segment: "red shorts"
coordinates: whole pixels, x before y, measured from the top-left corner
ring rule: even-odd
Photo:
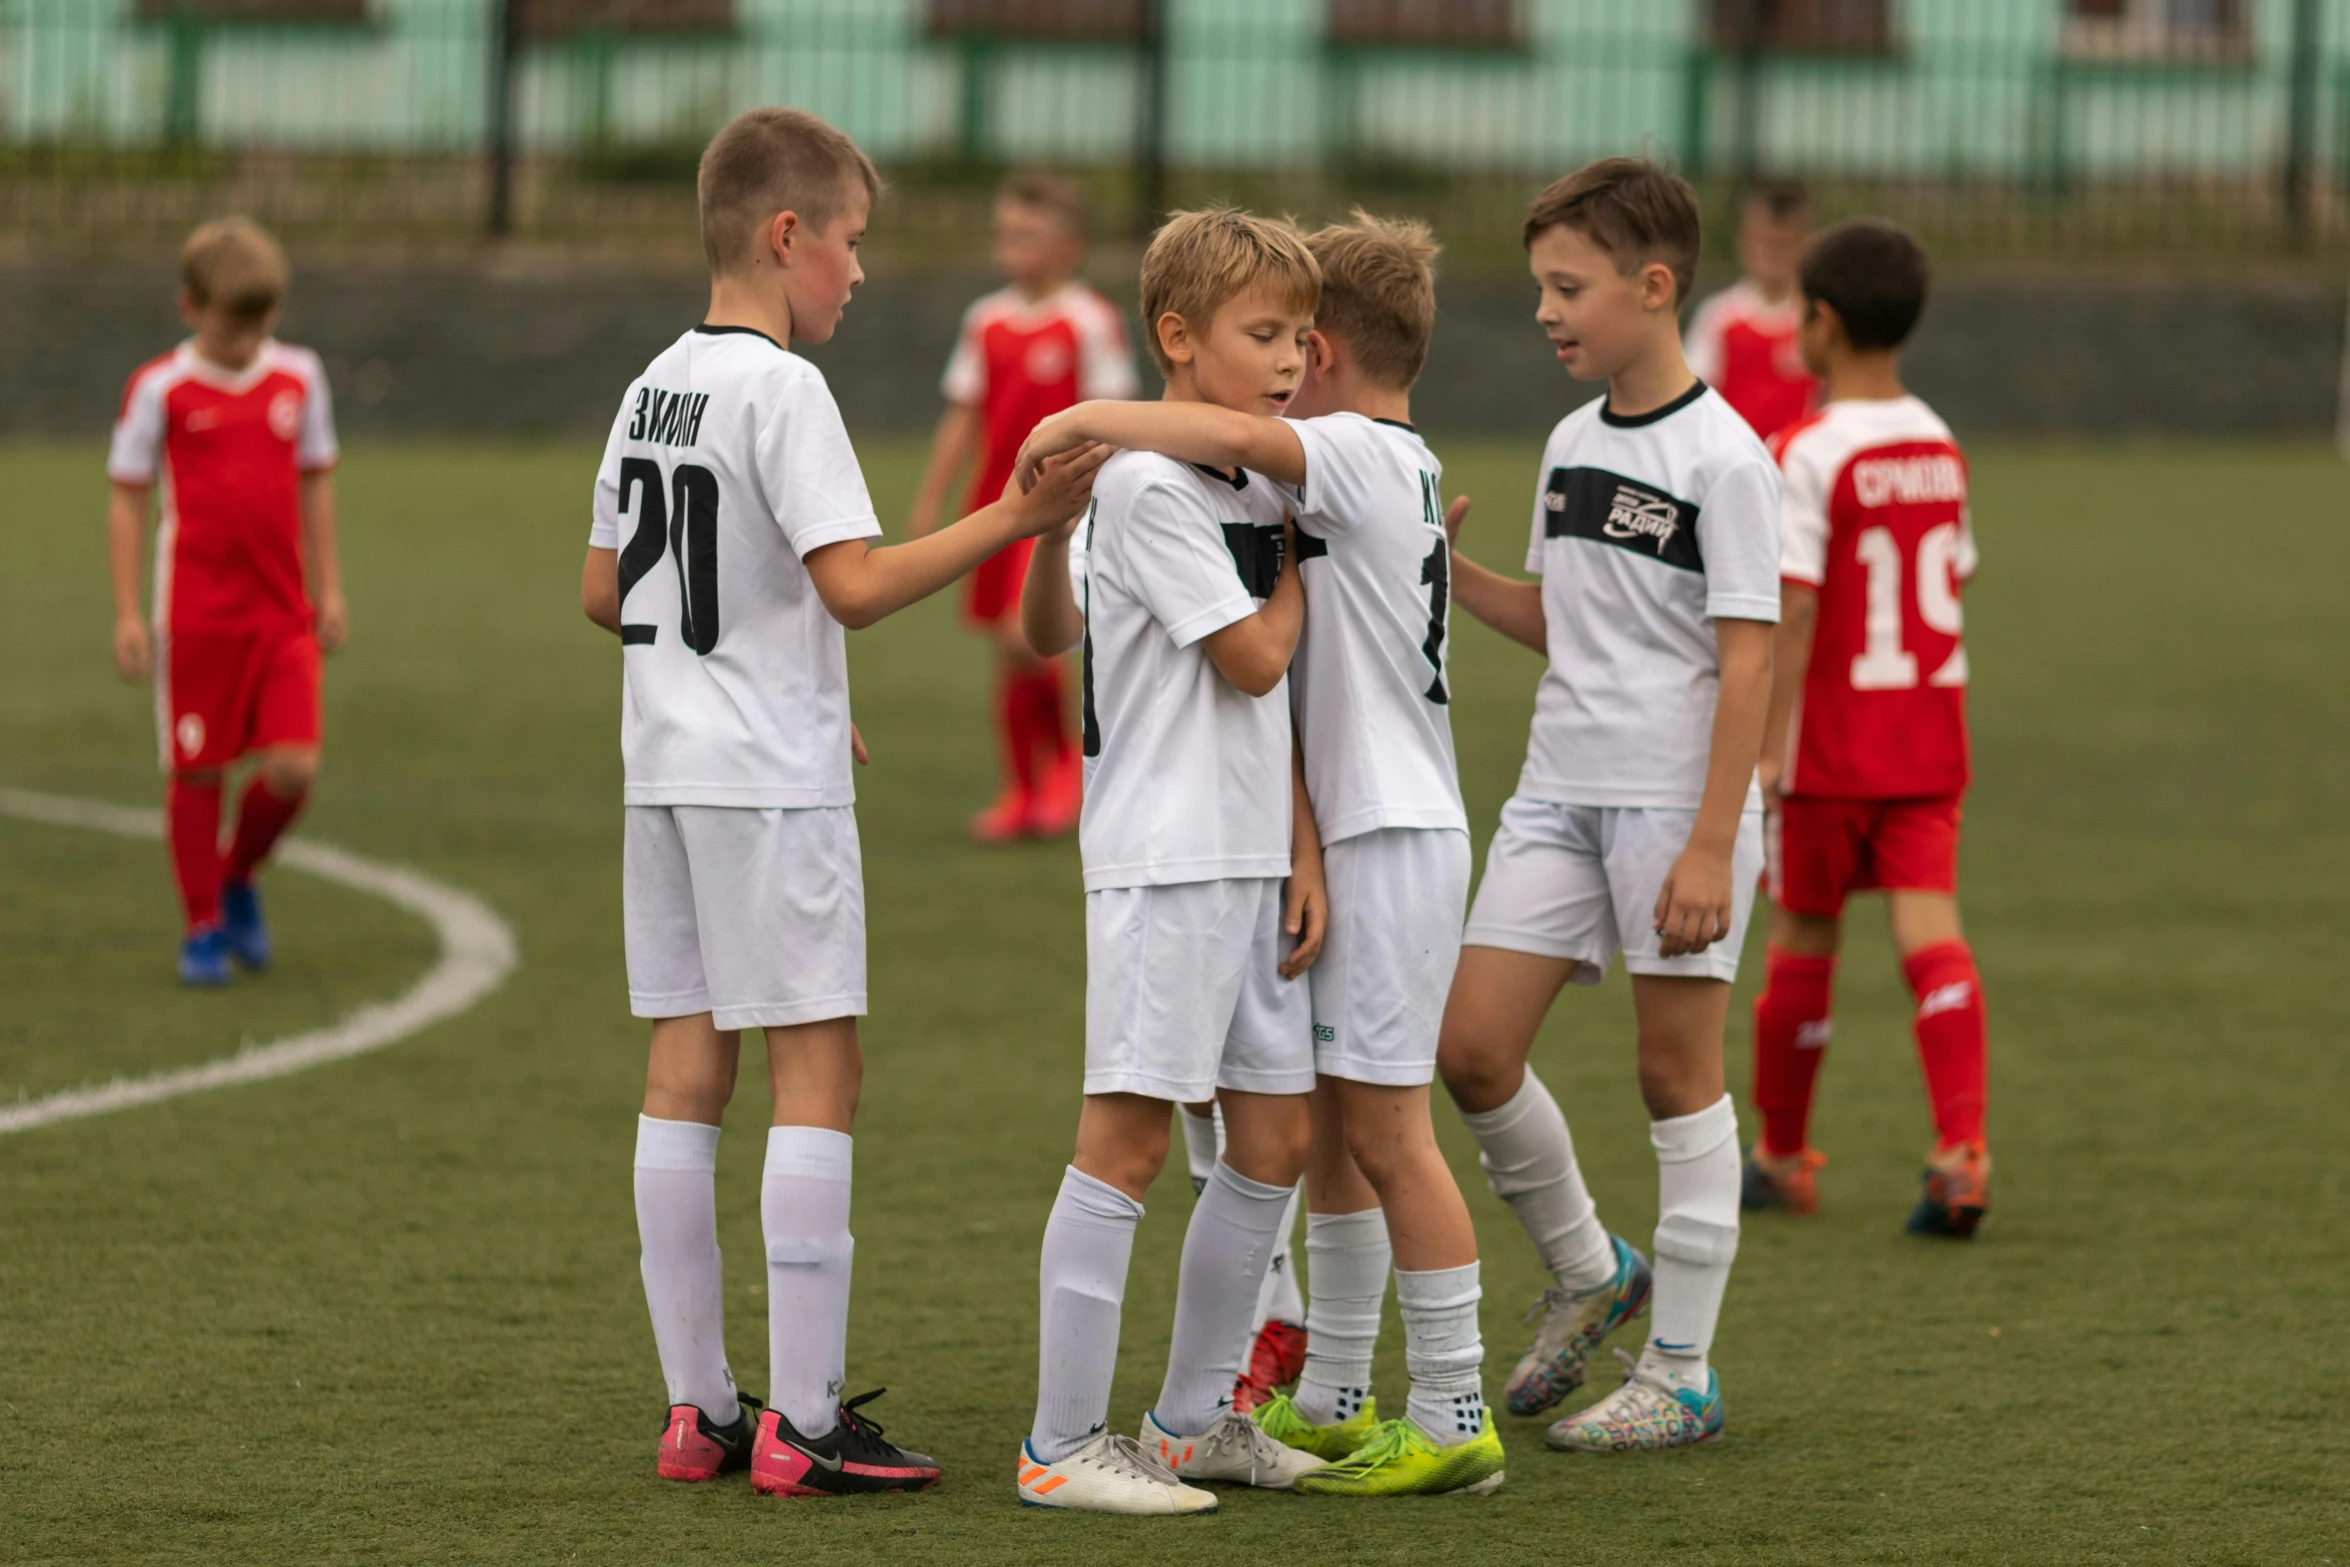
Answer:
[[[321,735],[320,651],[313,631],[288,632],[171,633],[163,639],[156,692],[160,750],[166,771],[215,769],[251,751],[279,745],[316,745]]]
[[[1957,796],[1918,799],[1862,800],[1799,797],[1782,800],[1767,835],[1767,863],[1772,901],[1791,913],[1826,918],[1838,917],[1850,892],[1890,889],[1955,893],[1961,804]]]
[[[965,621],[973,626],[990,626],[1019,612],[1028,563],[1033,549],[1033,539],[1019,539],[983,561],[967,579]]]

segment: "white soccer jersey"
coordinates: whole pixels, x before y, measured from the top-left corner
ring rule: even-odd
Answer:
[[[1747,423],[1703,383],[1646,415],[1615,417],[1598,398],[1560,420],[1545,448],[1526,566],[1541,576],[1549,661],[1541,681],[1519,795],[1571,805],[1694,808],[1701,804],[1719,685],[1715,619],[1779,619],[1780,483],[1777,466]]]
[[[596,485],[591,545],[618,550],[624,665],[623,755],[627,804],[788,808],[845,805],[853,801],[844,631],[824,606],[801,559],[816,548],[881,532],[837,407],[816,367],[750,328],[696,327],[660,354],[629,389],[612,430]]]
[[[1449,719],[1446,661],[1450,563],[1439,492],[1441,465],[1411,426],[1342,413],[1294,422],[1306,455],[1306,480],[1296,493],[1297,542],[1309,609],[1291,680],[1308,784],[1324,843],[1390,827],[1467,829]]]
[[[1280,565],[1284,504],[1271,481],[1245,472],[1236,480],[1153,453],[1126,450],[1100,469],[1083,535],[1085,793],[1079,832],[1086,890],[1231,878],[1285,877],[1290,869],[1291,731],[1286,678],[1264,697],[1250,697],[1221,677],[1201,644],[1203,638],[1253,613],[1274,588]]]

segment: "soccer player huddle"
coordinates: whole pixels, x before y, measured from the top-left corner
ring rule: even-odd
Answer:
[[[990,306],[948,379],[952,408],[909,541],[888,546],[824,378],[789,345],[828,341],[850,299],[879,182],[862,151],[814,115],[770,108],[739,116],[707,148],[698,183],[712,304],[626,391],[597,478],[582,605],[623,644],[624,932],[631,1009],[653,1027],[634,1173],[644,1285],[669,1402],[657,1472],[687,1482],[747,1469],[762,1494],[812,1496],[928,1488],[940,1466],[891,1442],[846,1390],[852,1152],[867,971],[844,636],[988,566],[972,615],[999,637],[1004,688],[1053,717],[1006,721],[1008,788],[980,835],[1045,831],[1076,800],[1086,908],[1085,1056],[1075,1147],[1043,1229],[1036,1413],[1013,1466],[1022,1504],[1154,1516],[1213,1510],[1219,1483],[1345,1496],[1492,1492],[1505,1466],[1487,1389],[1476,1232],[1433,1130],[1439,1079],[1551,1279],[1501,1397],[1522,1418],[1565,1405],[1612,1334],[1646,1312],[1649,1331],[1613,1389],[1549,1424],[1549,1447],[1591,1453],[1677,1448],[1719,1435],[1725,1404],[1709,1354],[1746,1207],[1811,1211],[1820,1163],[1806,1129],[1846,895],[1887,890],[1939,1132],[1911,1229],[1968,1236],[1987,1206],[1982,1000],[1955,910],[1957,805],[1967,780],[1958,592],[1974,565],[1963,459],[1944,425],[1899,383],[1898,354],[1925,302],[1927,258],[1906,232],[1868,219],[1833,226],[1800,247],[1793,330],[1807,382],[1771,444],[1687,363],[1680,338],[1701,238],[1691,188],[1645,159],[1603,159],[1543,189],[1522,228],[1543,330],[1563,368],[1608,390],[1557,422],[1536,473],[1523,581],[1471,561],[1411,400],[1435,328],[1434,241],[1424,225],[1363,214],[1313,232],[1228,207],[1173,214],[1141,260],[1140,316],[1165,397],[1141,403],[1102,361],[1115,326],[1062,297],[1058,403],[994,429],[968,516],[931,527],[982,402],[998,325],[1045,332],[1069,254]],[[1596,984],[1620,955],[1629,974],[1660,1211],[1648,1255],[1602,1223],[1559,1104],[1528,1063],[1535,1032],[1566,984]],[[761,1190],[770,1334],[768,1401],[739,1392],[725,1355],[713,1171],[743,1028],[764,1031],[773,1114]],[[1455,606],[1546,659],[1523,769],[1476,885],[1450,723],[1449,622]],[[1163,1385],[1138,1422],[1113,1428],[1112,1387],[1132,1245],[1181,1112],[1198,1195],[1184,1239]],[[1744,1161],[1723,1062],[1731,983],[1765,872],[1773,905],[1768,978],[1755,1012],[1759,1137]],[[1253,1355],[1300,1191],[1308,1214],[1302,1364]],[[1081,787],[1066,782],[1045,670],[1078,653]],[[1380,1408],[1371,1367],[1391,1276],[1404,1338],[1405,1398]],[[1007,199],[1067,219],[1060,189],[1030,184]]]

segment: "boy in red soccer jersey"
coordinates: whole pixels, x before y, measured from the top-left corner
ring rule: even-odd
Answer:
[[[1812,209],[1803,188],[1790,182],[1770,181],[1757,184],[1744,199],[1735,243],[1742,275],[1735,285],[1708,298],[1693,315],[1686,341],[1689,368],[1724,398],[1766,440],[1807,414],[1813,406],[1817,386],[1796,341],[1802,309],[1797,287],[1797,264],[1810,228]]]
[[[110,448],[109,550],[115,615],[114,662],[126,681],[154,680],[161,763],[167,775],[167,838],[187,921],[178,975],[189,986],[227,984],[232,958],[253,971],[267,966],[272,946],[252,879],[304,803],[320,758],[320,654],[341,644],[349,627],[339,572],[332,473],[338,454],[324,369],[315,353],[276,342],[270,334],[289,281],[284,255],[266,231],[234,218],[199,227],[182,250],[179,310],[194,336],[141,368],[130,379]],[[138,606],[149,493],[162,481],[152,633]],[[223,770],[247,755],[255,762],[226,856],[220,846]]]
[[[1783,611],[1760,775],[1772,810],[1770,877],[1774,911],[1765,988],[1755,1004],[1754,1100],[1765,1125],[1745,1169],[1745,1207],[1813,1211],[1820,1155],[1806,1143],[1815,1075],[1830,1035],[1830,997],[1844,902],[1851,891],[1885,890],[1893,939],[1916,1003],[1914,1030],[1938,1134],[1909,1230],[1963,1238],[1973,1234],[1987,1208],[1985,1016],[1977,972],[1961,930],[1955,893],[1960,799],[1969,777],[1960,591],[1977,566],[1968,513],[1966,462],[1946,425],[1901,383],[1898,352],[1925,304],[1930,262],[1914,237],[1886,221],[1856,220],[1822,232],[1801,260],[1803,356],[1822,381],[1824,407],[1773,442],[1783,470]]]
[[[1082,190],[1066,179],[1032,172],[1007,182],[996,203],[994,261],[1007,286],[970,306],[942,382],[947,404],[906,530],[917,539],[933,529],[946,494],[967,458],[977,451],[966,512],[998,500],[1022,443],[1039,420],[1089,398],[1134,398],[1138,390],[1125,328],[1115,308],[1075,277],[1085,253],[1087,209]],[[1006,777],[1000,797],[971,822],[972,835],[985,843],[1066,833],[1076,825],[1081,793],[1081,760],[1069,732],[1062,668],[1029,652],[1019,628],[1019,605],[1031,543],[1024,539],[985,562],[969,579],[965,620],[996,643],[995,715]]]

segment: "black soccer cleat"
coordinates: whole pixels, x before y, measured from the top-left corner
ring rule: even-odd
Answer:
[[[824,1496],[924,1490],[936,1484],[941,1470],[933,1458],[901,1449],[883,1439],[882,1428],[857,1413],[859,1407],[881,1396],[887,1389],[877,1389],[841,1404],[834,1429],[818,1439],[803,1438],[778,1410],[767,1410],[760,1420],[751,1466],[753,1489],[761,1494],[785,1496]]]

